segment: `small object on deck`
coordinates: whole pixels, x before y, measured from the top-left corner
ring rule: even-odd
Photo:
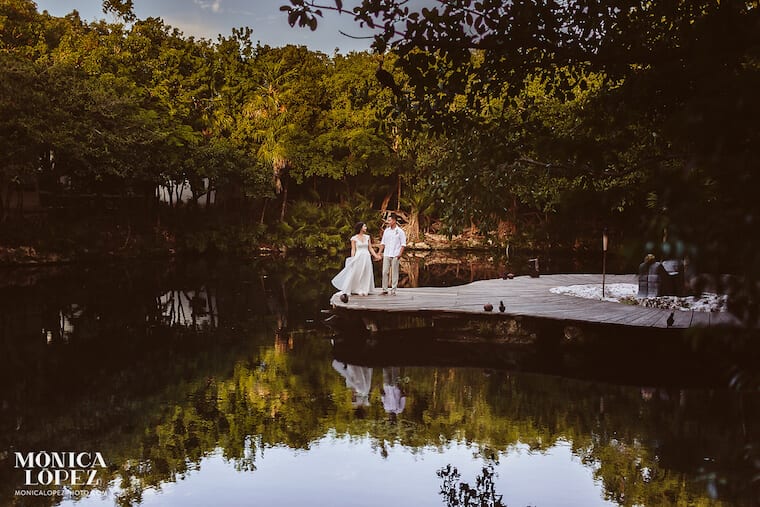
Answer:
[[[674,312],[671,312],[671,313],[666,322],[667,323],[667,327],[672,327],[672,326],[674,323]]]
[[[344,303],[348,303],[349,299],[349,298],[348,294],[344,294],[346,293],[340,295],[340,301]]]
[[[540,275],[540,271],[539,258],[537,257],[528,260],[529,266],[529,276],[532,278],[538,278]]]
[[[498,307],[500,312],[505,312],[506,308],[503,302],[504,301],[500,301],[499,307]]]
[[[491,312],[493,309],[493,305],[489,303],[486,303],[484,306],[484,310],[488,312]]]
[[[512,272],[508,273],[507,272],[506,278],[512,280],[510,279],[514,279],[515,276],[514,273],[510,273]]]

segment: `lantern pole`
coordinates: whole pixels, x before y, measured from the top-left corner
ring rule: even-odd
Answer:
[[[606,267],[606,258],[608,246],[608,234],[606,226],[603,231],[602,241],[603,253],[603,267],[602,290],[602,300],[605,296],[605,289]]]

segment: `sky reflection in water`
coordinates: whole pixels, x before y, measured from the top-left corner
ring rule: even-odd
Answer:
[[[142,506],[156,506],[221,505],[225,506],[276,505],[288,506],[329,505],[333,507],[433,506],[445,505],[439,494],[441,483],[435,472],[451,463],[457,463],[464,480],[470,483],[480,472],[484,460],[473,457],[474,449],[466,444],[452,444],[440,449],[429,448],[413,449],[397,446],[391,449],[386,458],[381,457],[368,437],[339,437],[332,435],[320,439],[308,450],[295,450],[282,446],[265,449],[257,464],[256,472],[239,472],[217,452],[203,459],[198,470],[190,472],[183,480],[163,485],[160,491],[146,492]],[[498,457],[496,491],[503,495],[506,505],[567,506],[589,507],[616,504],[602,499],[602,486],[593,479],[590,467],[582,465],[572,453],[569,443],[559,442],[547,451],[533,452],[525,445],[519,445]],[[95,494],[86,500],[62,503],[69,506],[113,505],[113,497]]]

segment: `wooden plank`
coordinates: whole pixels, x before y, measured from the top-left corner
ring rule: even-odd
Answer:
[[[710,325],[710,316],[708,312],[693,312],[693,311],[688,314],[689,327],[706,327]]]

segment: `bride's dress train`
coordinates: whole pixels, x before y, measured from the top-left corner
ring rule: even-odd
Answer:
[[[364,296],[374,292],[375,287],[372,260],[369,250],[369,236],[356,235],[350,239],[356,243],[356,247],[355,256],[347,258],[345,266],[331,281],[334,286],[343,293],[348,294],[356,294]]]

